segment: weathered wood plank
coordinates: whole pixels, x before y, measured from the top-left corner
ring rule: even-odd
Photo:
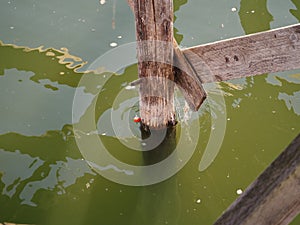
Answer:
[[[175,39],[173,40],[174,50],[174,58],[173,65],[174,63],[175,82],[177,86],[181,91],[185,99],[189,106],[192,110],[197,111],[205,99],[206,95],[205,91],[202,86],[201,81],[198,75],[197,75],[192,67],[186,59],[184,55],[180,49]]]
[[[261,225],[269,224],[276,225],[285,225],[290,223],[300,212],[300,134],[280,155],[245,191],[225,212],[216,222],[215,225],[219,225],[223,224],[230,225],[254,225],[252,224]]]
[[[222,81],[249,76],[257,75],[266,73],[290,70],[300,68],[300,24],[290,26],[281,28],[236,38],[198,46],[182,50],[184,54],[199,76],[203,83],[218,81]],[[205,65],[209,68],[209,71],[202,66]]]
[[[136,26],[137,51],[138,59],[138,72],[140,80],[140,115],[142,119],[142,124],[146,127],[158,128],[176,124],[175,123],[174,90],[174,76],[172,64],[173,62],[173,0],[139,0],[135,1],[129,1],[129,3],[133,8],[135,16]]]

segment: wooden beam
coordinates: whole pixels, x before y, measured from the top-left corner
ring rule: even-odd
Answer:
[[[279,225],[288,225],[300,212],[300,134],[281,154],[245,191],[225,212],[216,222],[214,225],[219,225],[223,224],[230,225],[251,225],[255,224],[260,225],[266,224]]]
[[[191,65],[189,63],[180,49],[175,39],[173,40],[174,54],[174,62],[173,60],[174,68],[175,82],[177,86],[181,91],[185,99],[189,106],[193,111],[197,111],[203,102],[206,98],[206,94],[202,86],[202,85],[201,81]]]
[[[173,0],[137,0],[135,1],[129,1],[129,4],[133,9],[135,17],[136,27],[137,50],[138,60],[138,71],[140,82],[140,115],[142,119],[142,124],[144,127],[157,128],[165,127],[171,125],[175,125],[174,88],[173,57]]]
[[[290,26],[281,28],[236,38],[198,46],[182,50],[184,54],[197,73],[203,83],[222,81],[244,77],[274,72],[296,69],[300,69],[300,24]]]

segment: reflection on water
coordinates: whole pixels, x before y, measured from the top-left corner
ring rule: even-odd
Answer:
[[[297,8],[295,9],[290,9],[290,13],[297,18],[300,23],[300,2],[296,0],[291,0],[295,6]]]
[[[88,166],[86,162],[80,159],[73,159],[66,157],[65,161],[57,161],[53,164],[50,164],[43,160],[37,157],[33,158],[29,155],[20,153],[17,149],[15,152],[9,152],[1,150],[1,164],[0,170],[7,172],[0,178],[4,185],[2,194],[12,198],[20,198],[22,206],[24,204],[37,207],[37,203],[33,200],[36,193],[41,190],[55,191],[59,195],[66,194],[66,188],[76,183],[76,180],[86,174],[94,174]],[[31,180],[32,177],[39,177],[39,180]],[[15,164],[10,163],[13,162],[17,164],[17,171]],[[18,193],[15,192],[19,189]],[[20,192],[20,187],[22,188]],[[17,196],[13,195],[17,194]]]
[[[269,30],[270,28],[270,22],[273,21],[273,17],[269,12],[267,8],[267,0],[251,0],[249,1],[245,0],[241,0],[239,14],[241,22],[241,24],[246,34]],[[251,23],[247,22],[251,20]]]
[[[207,101],[196,115],[188,115],[181,106],[178,110],[178,116],[181,124],[190,121],[199,123],[200,133],[195,153],[185,167],[176,175],[161,183],[145,187],[133,187],[120,185],[107,180],[91,169],[80,153],[75,140],[76,135],[98,135],[113,156],[125,162],[135,165],[141,165],[144,159],[142,154],[127,147],[141,143],[136,139],[141,138],[138,126],[130,118],[138,113],[136,98],[137,90],[128,90],[119,95],[128,83],[136,79],[137,74],[136,65],[128,66],[120,75],[114,75],[104,84],[106,74],[84,73],[79,71],[85,62],[78,57],[72,56],[66,49],[21,47],[0,42],[0,49],[0,125],[0,221],[12,221],[33,224],[37,223],[46,224],[143,224],[147,225],[176,224],[211,224],[228,206],[282,150],[300,131],[300,112],[299,71],[292,71],[236,80],[217,84],[224,95],[225,103],[216,100],[218,95],[214,87],[205,86],[212,100],[209,105]],[[231,11],[232,7],[236,7],[240,17],[234,24],[241,23],[246,34],[269,29],[272,17],[266,1],[241,1],[227,6],[231,19],[238,14]],[[226,126],[225,135],[221,148],[214,161],[203,171],[199,172],[199,164],[202,160],[212,132],[217,128],[212,118],[217,119],[226,108]],[[80,86],[78,90],[84,97],[81,102],[83,110],[79,112],[74,123],[87,122],[86,113],[91,110],[90,105],[96,104],[95,118],[97,130],[74,131],[72,121],[72,106],[73,96],[83,74],[87,74],[92,79],[88,86]],[[177,20],[183,23],[194,23],[187,14],[191,8],[202,10],[199,1],[176,0],[175,5]],[[115,32],[126,36],[125,28],[119,29],[124,21],[133,19],[128,16],[122,21],[120,15],[125,16],[131,11],[122,8],[122,2],[116,4],[116,16]],[[67,6],[60,2],[62,10],[52,9],[48,12],[56,11],[55,24],[69,19],[62,17],[64,12],[77,5]],[[194,44],[178,25],[176,38],[188,44]],[[89,23],[88,17],[74,13],[70,19],[76,16],[75,27],[81,23]],[[291,14],[299,19],[299,5],[297,1],[291,0],[297,9],[291,9]],[[227,22],[210,19],[213,23],[226,25],[222,32],[228,32],[229,36],[236,33],[226,30]],[[17,19],[4,27],[14,27],[14,31],[20,30]],[[21,9],[30,6],[11,1],[11,4]],[[48,3],[41,1],[34,7],[42,7],[45,11]],[[77,50],[89,42],[82,39],[81,46],[69,45]],[[100,7],[112,7],[113,0],[102,5],[97,2]],[[182,96],[178,93],[178,107],[183,104]],[[200,37],[203,32],[195,29],[193,35]],[[111,9],[106,23],[111,27]],[[49,39],[45,37],[44,44],[52,45]],[[206,22],[198,21],[201,26],[209,27]],[[2,39],[11,40],[18,36],[13,35]],[[242,28],[232,24],[232,30]],[[176,135],[178,140],[181,133],[179,128]],[[209,30],[215,35],[219,35],[218,31]],[[206,0],[205,5],[216,4]],[[4,26],[5,20],[0,20],[0,26]],[[188,142],[191,133],[184,136]],[[94,3],[86,3],[89,9]],[[101,169],[113,169],[114,165]],[[127,135],[130,130],[135,137]],[[80,12],[78,5],[74,12]],[[98,36],[93,42],[101,40]],[[67,30],[67,23],[62,28]],[[45,25],[46,18],[41,21]],[[97,34],[98,28],[92,34]]]

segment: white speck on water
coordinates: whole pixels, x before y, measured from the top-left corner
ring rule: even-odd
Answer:
[[[229,172],[226,177],[229,178],[230,178]]]
[[[106,136],[106,133],[104,132],[100,135],[105,136]]]
[[[54,14],[57,12],[54,10],[53,13]]]
[[[274,114],[277,112],[275,110],[271,112]]]
[[[13,28],[14,30],[14,26],[10,26],[11,31]]]
[[[224,24],[222,22],[221,27],[222,28],[224,28]]]
[[[243,193],[243,190],[241,189],[237,189],[236,192],[239,196],[240,195]]]
[[[90,183],[86,183],[86,188],[89,189],[90,187]]]
[[[121,39],[123,37],[120,35],[116,37],[119,39]]]
[[[127,90],[131,90],[135,89],[135,86],[133,86],[129,85],[124,88]]]
[[[58,73],[61,75],[62,75],[66,74],[63,72]]]
[[[118,44],[115,42],[111,42],[113,43],[110,43],[111,48],[112,47],[116,47]]]
[[[94,28],[92,28],[91,31],[94,32],[97,30]]]
[[[230,121],[232,119],[228,118],[227,117],[227,121]]]
[[[197,199],[196,202],[198,204],[200,204],[201,203],[201,199]]]
[[[293,127],[290,129],[294,131],[296,129]]]
[[[123,213],[121,211],[120,216],[123,216]]]
[[[103,5],[106,3],[106,0],[99,0],[99,2],[102,6]]]
[[[105,191],[108,191],[110,189],[106,188],[105,187]]]
[[[236,7],[232,7],[231,10],[232,12],[236,12],[237,10],[237,8]]]
[[[142,146],[146,146],[147,144],[143,142],[144,143],[141,143]]]
[[[255,13],[255,10],[252,10],[251,13]]]

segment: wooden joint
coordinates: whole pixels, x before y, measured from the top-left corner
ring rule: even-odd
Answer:
[[[175,39],[173,40],[174,54],[173,64],[174,74],[174,81],[177,86],[181,91],[185,99],[189,106],[193,111],[197,111],[200,107],[203,102],[206,98],[206,93],[202,85],[202,82],[199,75],[195,71],[193,67],[180,49]]]

